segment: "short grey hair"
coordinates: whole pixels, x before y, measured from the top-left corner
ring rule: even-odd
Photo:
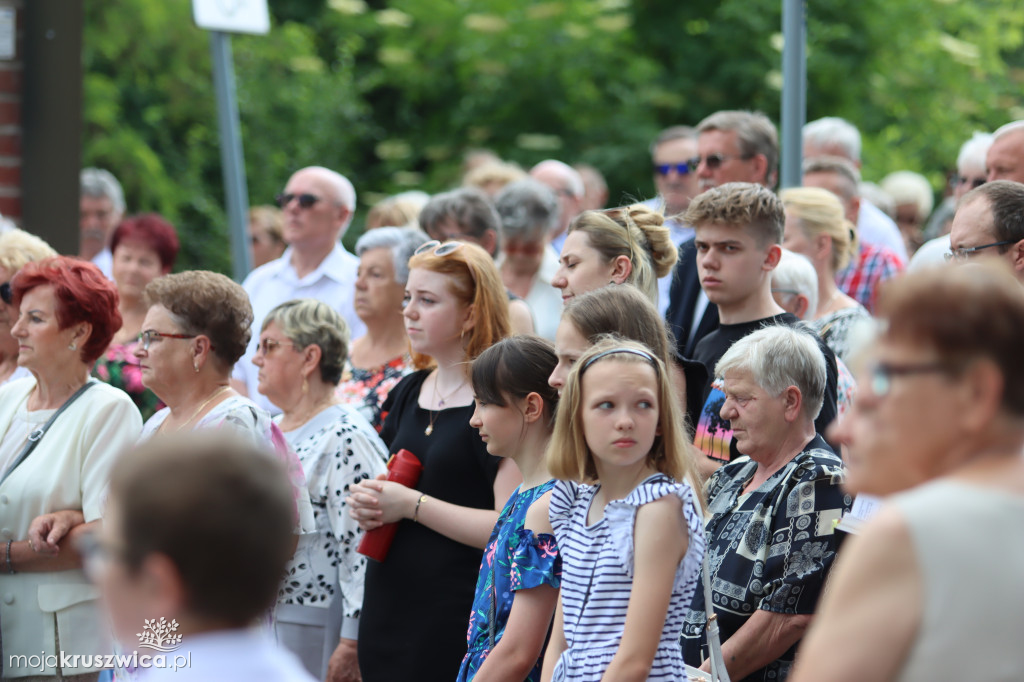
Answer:
[[[789,386],[794,386],[801,391],[805,416],[811,421],[817,418],[823,403],[827,378],[827,363],[816,336],[807,328],[796,328],[783,325],[772,325],[752,333],[735,342],[715,366],[715,375],[723,378],[728,372],[748,371],[759,386],[773,396],[780,396]]]
[[[741,155],[746,156],[762,155],[766,157],[767,165],[765,184],[774,184],[779,158],[778,134],[775,125],[764,113],[736,110],[715,112],[704,119],[697,126],[698,133],[717,130],[736,132]]]
[[[652,157],[657,149],[662,144],[679,139],[697,140],[697,130],[691,126],[685,125],[676,125],[662,130],[652,142],[649,148]]]
[[[1020,119],[1006,124],[997,129],[993,134],[993,141],[994,141],[1006,135],[1019,130],[1024,130],[1024,119]]]
[[[80,174],[80,195],[95,198],[105,198],[110,201],[113,209],[118,213],[123,214],[125,210],[124,192],[122,186],[113,174],[104,169],[90,167],[82,170]]]
[[[827,155],[806,158],[802,165],[802,175],[814,173],[831,173],[838,176],[845,181],[847,192],[842,198],[846,200],[850,200],[860,195],[859,186],[861,182],[860,172],[853,163],[842,157]]]
[[[842,150],[845,157],[854,162],[861,160],[861,136],[857,128],[844,119],[837,117],[825,117],[805,124],[802,131],[802,140],[804,144],[810,143],[817,147],[834,147]]]
[[[963,143],[959,151],[957,159],[957,167],[958,173],[963,174],[965,168],[969,167],[985,169],[986,165],[986,156],[989,148],[994,140],[994,135],[990,133],[975,132],[970,139]]]
[[[817,309],[818,299],[818,280],[816,271],[811,263],[805,256],[783,248],[782,253],[778,266],[772,271],[771,279],[773,291],[779,289],[787,290],[786,293],[795,292],[806,297],[808,301],[808,308],[805,319],[813,319]]]
[[[326,303],[313,299],[293,299],[277,306],[268,313],[261,326],[261,333],[273,322],[277,323],[286,337],[299,348],[305,348],[311,345],[317,345],[321,350],[319,369],[322,380],[329,385],[337,385],[341,378],[344,365],[348,355],[349,329],[343,317]]]
[[[531,178],[509,183],[495,198],[495,207],[501,221],[503,235],[507,238],[521,238],[530,237],[540,234],[545,236],[558,225],[560,214],[560,206],[557,196],[548,186]]]
[[[434,195],[421,211],[419,218],[420,227],[429,234],[440,228],[443,223],[450,221],[458,226],[462,233],[481,240],[488,231],[494,231],[500,242],[501,222],[489,197],[479,189],[472,187],[465,187]]]
[[[380,248],[389,249],[393,260],[395,281],[403,285],[407,283],[409,274],[408,262],[416,250],[430,239],[428,235],[418,229],[410,227],[381,227],[369,231],[360,236],[355,246],[355,254],[360,257],[367,251]]]
[[[926,178],[922,175],[912,171],[905,170],[889,173],[881,182],[881,189],[893,198],[894,206],[905,204],[916,204],[922,223],[930,215],[934,206],[934,191]]]

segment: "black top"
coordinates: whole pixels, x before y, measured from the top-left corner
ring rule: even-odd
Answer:
[[[739,456],[728,420],[721,419],[720,412],[725,400],[718,378],[714,376],[714,369],[720,359],[736,341],[764,327],[781,324],[804,330],[816,340],[826,359],[827,379],[822,408],[815,422],[816,432],[823,435],[837,414],[837,385],[838,371],[834,353],[811,329],[790,312],[749,322],[720,326],[697,344],[694,359],[704,364],[708,371],[709,379],[704,389],[704,403],[695,427],[695,445],[710,457],[728,461]]]
[[[368,561],[358,644],[360,666],[364,682],[394,682],[405,680],[452,682],[456,678],[466,649],[466,630],[483,551],[456,542],[410,520],[401,521],[385,562]],[[387,414],[380,434],[392,454],[404,447],[418,457],[424,466],[417,488],[424,494],[456,505],[494,510],[493,485],[501,459],[488,454],[477,430],[468,425],[475,406],[454,407],[434,412],[421,408],[417,403],[421,387],[430,370],[422,370],[408,375],[394,387],[382,407]],[[424,435],[432,414],[434,418],[432,436]]]

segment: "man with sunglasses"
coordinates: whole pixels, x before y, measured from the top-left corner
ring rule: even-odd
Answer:
[[[264,317],[271,309],[286,301],[299,298],[312,298],[323,301],[340,313],[349,326],[350,338],[357,338],[365,332],[365,326],[355,312],[353,301],[358,259],[341,245],[340,240],[351,221],[356,207],[356,193],[350,181],[335,171],[315,166],[301,169],[292,175],[277,201],[284,214],[283,238],[290,245],[281,257],[252,271],[243,283],[252,305],[254,314],[252,338],[246,353],[236,365],[233,375],[235,389],[245,394],[262,407],[275,413],[280,411],[256,391],[258,369],[252,363]]]
[[[960,263],[982,258],[1001,258],[1011,267],[1018,280],[1024,285],[1024,184],[1007,180],[996,180],[985,184],[965,194],[953,219],[950,235],[952,249],[947,258]]]
[[[773,188],[776,182],[779,153],[777,129],[763,113],[743,111],[719,111],[707,117],[698,124],[697,153],[688,163],[690,171],[696,175],[700,192],[731,182],[747,182]],[[698,342],[718,326],[718,310],[702,290],[696,263],[696,251],[692,239],[682,245],[678,262],[673,273],[668,308],[665,313],[666,320],[678,343],[678,351],[685,357],[691,357]]]

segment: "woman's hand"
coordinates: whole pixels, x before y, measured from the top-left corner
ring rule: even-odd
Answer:
[[[404,518],[411,518],[419,495],[418,491],[406,487],[396,482],[385,480],[386,475],[382,474],[375,479],[366,480],[350,488],[350,494],[346,501],[350,508],[350,514],[359,524],[362,529],[367,531],[375,529],[385,524],[396,522]]]
[[[63,510],[40,515],[31,521],[28,531],[28,539],[30,548],[38,554],[48,556],[56,556],[59,552],[58,544],[74,527],[85,523],[84,514],[77,510]]]

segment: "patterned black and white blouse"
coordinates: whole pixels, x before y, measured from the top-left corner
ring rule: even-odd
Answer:
[[[843,478],[842,462],[817,434],[798,455],[755,490],[742,492],[756,471],[758,464],[744,455],[717,470],[706,484],[709,518],[705,526],[713,598],[723,644],[736,632],[757,609],[782,614],[813,614],[838,546],[833,524],[851,507],[852,499],[839,488]],[[708,656],[705,633],[706,615],[704,591],[697,589],[681,633],[684,662],[696,667]],[[780,658],[741,681],[782,680],[787,676],[796,651],[795,645]]]
[[[348,619],[358,618],[362,604],[366,557],[356,552],[362,534],[356,521],[349,516],[346,500],[350,486],[385,472],[387,451],[376,432],[356,409],[346,405],[333,405],[318,414],[300,428],[283,434],[300,460],[306,477],[317,533],[302,536],[279,590],[278,603],[312,606],[326,608],[340,589],[344,604],[344,616]]]

